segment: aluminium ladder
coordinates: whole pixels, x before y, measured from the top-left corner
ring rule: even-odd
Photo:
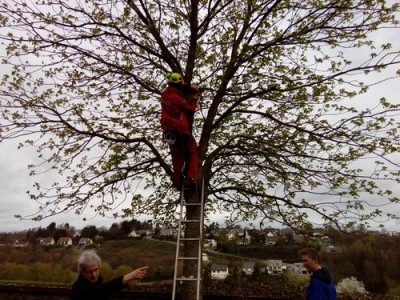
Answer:
[[[201,183],[201,193],[199,201],[191,203],[187,203],[184,199],[184,188],[182,188],[181,194],[180,209],[178,229],[176,253],[174,271],[173,289],[172,296],[172,300],[176,300],[176,290],[178,282],[189,281],[196,281],[196,300],[200,300],[201,276],[202,250],[203,221],[204,205],[204,181],[202,178]],[[187,261],[190,260],[197,260],[197,275],[188,277],[180,276],[178,278],[178,266],[180,261]],[[198,242],[198,251],[197,256],[191,257],[180,256],[180,245],[181,241]],[[199,236],[197,237],[186,238],[181,236],[182,234],[182,226],[189,223],[197,223]],[[198,219],[194,220],[187,220],[183,213],[183,211],[189,206],[199,206],[199,212]],[[197,190],[195,195],[198,195]]]

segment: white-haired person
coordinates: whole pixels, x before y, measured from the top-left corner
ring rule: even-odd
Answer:
[[[72,300],[109,300],[111,296],[118,293],[127,286],[127,284],[133,280],[138,280],[143,279],[146,275],[148,270],[147,266],[136,269],[131,272],[124,275],[108,281],[104,281],[100,273],[101,259],[94,250],[87,250],[82,252],[78,260],[78,270],[79,274],[77,279],[72,286]]]

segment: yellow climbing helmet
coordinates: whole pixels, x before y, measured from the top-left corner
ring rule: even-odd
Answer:
[[[168,84],[169,83],[183,83],[183,78],[181,74],[177,73],[169,73],[167,74],[166,75]]]

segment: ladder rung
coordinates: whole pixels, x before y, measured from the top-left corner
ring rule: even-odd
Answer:
[[[180,238],[180,241],[198,241],[201,239],[199,238]]]
[[[198,260],[198,257],[178,257],[179,260]]]
[[[199,222],[199,220],[181,220],[182,223],[190,223]]]
[[[202,204],[200,202],[196,203],[189,203],[185,202],[184,204],[183,202],[183,205],[188,206],[199,206]]]
[[[180,281],[197,281],[197,278],[195,277],[179,277],[175,280]]]

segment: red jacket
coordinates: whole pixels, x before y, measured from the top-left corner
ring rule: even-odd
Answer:
[[[190,129],[190,125],[188,117],[188,113],[194,113],[196,106],[196,102],[188,103],[184,97],[183,91],[173,86],[168,86],[163,92],[161,98],[161,128],[164,130],[173,130],[189,135],[191,134]]]

